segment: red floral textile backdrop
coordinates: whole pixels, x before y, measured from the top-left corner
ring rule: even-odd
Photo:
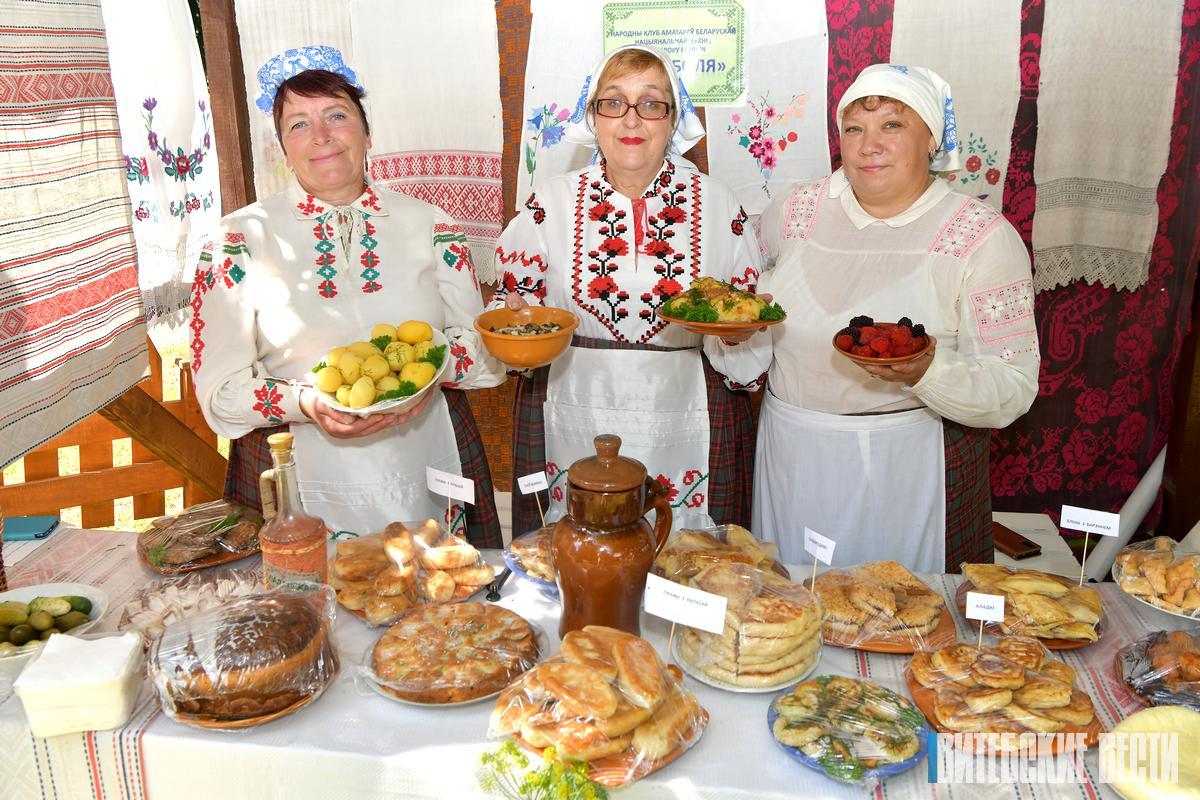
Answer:
[[[994,433],[991,448],[991,480],[996,510],[1046,512],[1056,520],[1063,501],[1117,512],[1166,441],[1171,418],[1176,371],[1189,321],[1197,271],[1197,225],[1200,210],[1200,0],[1185,0],[1178,82],[1167,169],[1158,187],[1159,227],[1151,258],[1148,282],[1136,291],[1126,292],[1080,282],[1037,294],[1035,309],[1043,358],[1038,397],[1030,412],[1009,427]],[[829,35],[829,75],[830,140],[835,169],[840,161],[833,110],[850,82],[865,65],[889,60],[893,0],[827,0]],[[1043,0],[1023,0],[1021,46],[1021,93],[1012,138],[1012,153],[1005,185],[1004,212],[1029,246],[1036,195],[1033,177]],[[1157,502],[1142,524],[1143,530],[1158,523],[1162,504]]]

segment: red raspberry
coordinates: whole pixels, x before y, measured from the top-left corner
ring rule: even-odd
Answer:
[[[901,326],[897,326],[889,331],[889,339],[895,344],[899,345],[911,342],[913,338],[911,332],[908,328]]]
[[[835,344],[840,350],[849,351],[854,345],[853,337],[847,334],[840,334],[835,339]]]
[[[912,341],[905,343],[896,345],[891,353],[895,357],[909,356],[916,352],[919,348],[915,347]]]
[[[867,326],[860,329],[859,338],[861,343],[868,344],[880,335],[880,331],[876,328],[872,326]]]
[[[891,349],[892,344],[888,338],[884,337],[879,337],[874,339],[870,343],[870,348],[877,354],[882,356]]]
[[[915,348],[914,351],[920,350],[928,346],[928,340],[924,335],[919,337],[914,337],[912,341]]]
[[[869,356],[874,356],[874,353],[869,345],[855,345],[851,348],[851,352],[856,355]]]

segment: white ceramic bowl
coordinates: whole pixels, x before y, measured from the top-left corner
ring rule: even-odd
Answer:
[[[448,339],[442,331],[435,328],[432,333],[432,340],[435,346],[447,346],[442,364],[437,370],[430,382],[413,394],[407,397],[383,401],[362,408],[356,409],[338,403],[334,397],[327,393],[321,391],[321,400],[327,405],[340,411],[363,417],[373,414],[401,414],[416,406],[430,389],[441,383],[444,375],[449,368],[453,359],[450,351]],[[316,378],[311,372],[307,380],[311,385]]]
[[[101,618],[108,608],[108,597],[102,590],[86,584],[64,582],[39,584],[10,590],[0,594],[0,602],[15,601],[27,603],[37,597],[78,596],[87,598],[92,604],[89,621],[70,630],[67,635],[76,635],[88,632]],[[0,656],[0,661],[5,663],[18,661],[27,658],[40,650],[40,642],[35,646],[27,645],[6,656]]]

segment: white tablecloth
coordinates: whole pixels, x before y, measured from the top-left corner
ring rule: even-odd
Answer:
[[[356,666],[379,633],[343,611],[333,633],[344,667],[333,685],[315,704],[281,720],[243,732],[209,732],[186,727],[157,712],[148,697],[125,730],[38,740],[30,735],[17,699],[0,706],[0,798],[35,798],[119,797],[176,800],[227,798],[321,800],[406,797],[463,799],[481,796],[476,777],[480,754],[497,744],[485,739],[492,702],[448,708],[427,708],[397,703],[355,683]],[[875,793],[839,784],[787,758],[774,742],[765,720],[771,694],[736,694],[711,688],[687,678],[687,683],[711,716],[711,723],[696,747],[665,769],[619,791],[620,798],[767,799],[800,797],[883,798],[1113,798],[1117,795],[1099,782],[1095,751],[1085,757],[1089,773],[1083,785],[929,785],[925,763],[890,779]],[[13,586],[56,580],[85,581],[102,587],[110,594],[110,610],[97,629],[114,630],[125,601],[138,587],[158,577],[138,562],[130,533],[68,530],[59,533],[8,573]],[[1102,584],[1109,626],[1098,644],[1059,655],[1074,667],[1106,727],[1139,708],[1111,674],[1114,651],[1152,629],[1172,628],[1182,621],[1135,602],[1112,584]],[[907,695],[902,674],[905,658],[824,647],[817,672],[867,677]],[[505,586],[500,603],[542,627],[557,652],[558,605],[514,575]],[[670,627],[660,620],[643,616],[643,635],[662,652]],[[929,581],[951,598],[960,577],[934,575]],[[975,638],[956,613],[961,636]]]

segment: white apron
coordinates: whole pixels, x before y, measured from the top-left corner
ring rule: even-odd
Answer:
[[[945,556],[945,458],[941,417],[925,408],[889,414],[847,416],[811,411],[784,402],[766,392],[759,421],[755,469],[752,529],[760,538],[777,543],[784,563],[812,563],[812,558],[804,550],[805,526],[835,541],[833,566],[849,566],[869,561],[893,559],[915,572],[943,573]]]
[[[414,420],[367,437],[339,439],[330,436],[314,424],[290,425],[294,437],[297,475],[302,502],[308,514],[322,518],[332,530],[342,529],[364,534],[382,531],[391,521],[407,522],[435,518],[447,523],[447,499],[427,490],[426,465],[460,476],[462,472],[457,443],[445,397],[439,388],[433,388],[434,395],[426,409]],[[465,536],[465,516],[461,503],[454,502],[451,514],[453,532]]]
[[[621,437],[620,455],[636,459],[646,466],[649,476],[669,481],[674,527],[706,527],[713,524],[707,513],[710,426],[701,353],[695,349],[669,352],[572,347],[550,367],[544,413],[547,469],[552,485],[565,487],[565,471],[577,460],[595,455],[594,437],[600,434],[615,434]],[[552,492],[548,520],[565,513],[565,491]]]

